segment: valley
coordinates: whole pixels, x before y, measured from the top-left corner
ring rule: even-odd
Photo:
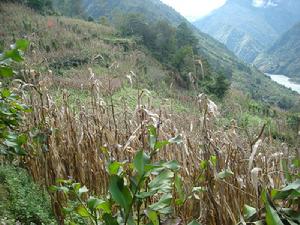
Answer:
[[[250,0],[230,0],[201,21],[191,23],[172,8],[157,0],[20,0],[8,1],[0,1],[0,224],[9,225],[234,225],[254,224],[281,225],[299,225],[300,157],[300,85],[293,82],[299,80],[298,59],[298,25],[291,25],[300,19],[298,14],[299,2],[292,0],[263,1],[261,7],[254,6]]]
[[[298,84],[292,80],[288,77],[283,75],[267,74],[266,75],[270,77],[271,77],[271,79],[278,83],[299,93],[300,95],[300,84]]]

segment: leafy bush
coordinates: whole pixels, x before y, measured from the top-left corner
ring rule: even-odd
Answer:
[[[279,190],[273,189],[271,191],[267,190],[264,190],[261,195],[261,199],[263,207],[261,209],[257,209],[247,205],[245,205],[244,210],[244,218],[240,224],[249,224],[250,221],[252,225],[253,224],[282,225],[295,225],[300,224],[300,210],[299,206],[300,198],[300,173],[292,174],[286,164],[284,174],[288,182],[288,183],[285,187]],[[290,167],[293,169],[300,168],[300,159],[295,159]],[[283,165],[287,162],[282,161]]]
[[[50,199],[46,192],[44,191],[32,181],[26,170],[12,166],[0,166],[0,184],[2,188],[7,190],[8,196],[7,201],[0,202],[0,214],[3,215],[2,219],[7,221],[16,220],[26,225],[33,224],[56,224],[52,213],[51,208]]]
[[[12,49],[0,54],[0,76],[5,82],[6,80],[7,85],[0,83],[0,154],[9,155],[25,155],[26,153],[23,147],[27,140],[27,135],[19,129],[23,118],[22,117],[23,113],[28,111],[29,109],[22,101],[21,97],[16,91],[9,87],[10,79],[14,74],[14,72],[11,64],[14,62],[20,62],[23,60],[22,56],[22,52],[28,47],[29,43],[25,40],[18,40],[14,46],[13,44]]]

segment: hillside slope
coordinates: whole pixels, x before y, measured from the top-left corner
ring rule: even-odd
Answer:
[[[241,59],[249,63],[253,62],[257,55],[266,49],[270,47],[273,42],[282,34],[295,24],[300,18],[299,9],[300,11],[300,2],[295,0],[279,0],[267,3],[267,1],[262,1],[259,6],[253,4],[252,0],[228,0],[225,5],[211,13],[210,15],[206,17],[194,22],[194,25],[204,32],[207,33],[226,45],[231,50]]]
[[[198,38],[198,49],[203,60],[208,62],[209,64],[216,73],[224,73],[228,78],[232,79],[232,87],[239,89],[257,99],[265,101],[274,104],[278,103],[280,100],[275,96],[279,96],[284,92],[286,97],[291,95],[291,92],[271,81],[270,79],[254,68],[249,67],[237,59],[238,58],[222,44],[212,38],[208,35],[197,30],[190,24],[188,25],[193,28],[195,33]],[[158,0],[149,0],[145,1],[133,0],[127,0],[123,1],[119,0],[85,0],[82,6],[88,16],[92,16],[95,18],[106,16],[112,20],[115,14],[140,13],[147,19],[148,17],[148,22],[160,20],[162,19],[167,20],[175,26],[182,22],[186,22],[188,21],[173,9],[167,6]],[[259,48],[260,51],[263,48]]]
[[[26,63],[32,68],[42,70],[52,69],[56,85],[64,87],[70,87],[78,89],[82,89],[90,83],[90,79],[92,75],[89,71],[90,67],[97,78],[101,78],[101,82],[107,85],[113,82],[112,89],[117,89],[121,87],[123,82],[128,82],[128,75],[132,71],[139,75],[139,81],[149,86],[154,87],[158,90],[163,90],[174,81],[172,76],[172,72],[154,58],[149,53],[144,47],[137,44],[134,39],[121,37],[116,30],[111,27],[81,20],[62,17],[44,16],[38,14],[24,7],[11,4],[0,4],[1,11],[0,18],[2,29],[1,38],[7,48],[17,38],[28,38],[31,43],[31,48],[27,55]],[[232,88],[241,90],[245,93],[256,99],[272,104],[283,105],[281,102],[291,102],[290,107],[296,102],[299,97],[293,92],[273,82],[267,77],[254,68],[249,67],[239,61],[221,44],[211,38],[207,35],[199,33],[199,50],[201,55],[202,61],[207,61],[211,68],[216,73],[222,72],[232,80]],[[6,23],[8,17],[11,19]]]
[[[259,55],[253,63],[261,70],[265,72],[276,74],[283,74],[292,77],[296,77],[300,80],[300,23],[299,23],[293,27],[279,38],[266,52]]]

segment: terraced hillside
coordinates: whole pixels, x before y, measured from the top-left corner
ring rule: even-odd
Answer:
[[[69,19],[62,17],[47,17],[41,16],[21,7],[9,6],[1,16],[1,20],[4,25],[3,29],[10,32],[4,32],[4,37],[6,45],[12,41],[12,36],[21,37],[27,34],[33,43],[32,48],[35,48],[35,56],[31,52],[30,63],[38,65],[43,65],[52,69],[55,74],[55,79],[59,79],[61,83],[67,82],[74,86],[82,86],[82,82],[89,79],[90,75],[87,69],[91,67],[95,74],[99,76],[104,76],[106,80],[111,76],[110,66],[116,66],[113,76],[128,80],[126,77],[131,70],[138,74],[143,74],[143,65],[146,65],[148,74],[145,79],[140,79],[143,81],[148,80],[151,86],[157,87],[156,81],[164,80],[166,84],[170,84],[175,79],[172,73],[154,59],[143,46],[139,45],[133,38],[123,38],[112,27],[99,25],[94,22],[85,22],[81,20]],[[278,85],[254,68],[249,67],[240,61],[229,51],[221,44],[205,34],[198,32],[196,34],[199,39],[198,47],[202,61],[207,61],[214,73],[225,73],[226,76],[231,79],[233,88],[241,90],[246,93],[255,98],[273,104],[277,104],[283,101],[296,102],[296,94]],[[13,10],[21,10],[22,13],[15,14],[10,23],[4,23],[6,13],[10,13]],[[135,4],[146,4],[142,1]],[[151,0],[147,4],[155,4]],[[170,13],[175,12],[170,9]],[[35,38],[39,36],[39,41]],[[70,73],[72,76],[70,80]],[[157,88],[161,90],[164,88]]]

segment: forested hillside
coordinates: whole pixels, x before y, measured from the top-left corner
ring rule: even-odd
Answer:
[[[47,225],[215,225],[245,224],[292,225],[299,223],[299,173],[300,95],[277,84],[256,69],[241,62],[224,46],[207,35],[199,32],[171,8],[165,6],[159,1],[91,1],[67,0],[59,2],[36,0],[0,1],[0,215],[0,224]],[[154,20],[151,13],[159,16]],[[169,21],[178,17],[178,22]],[[144,9],[143,13],[136,13],[140,9]]]
[[[257,57],[254,63],[260,70],[270,73],[277,74],[284,74],[288,76],[300,79],[300,23],[299,23],[293,27],[288,31],[281,36],[268,50]]]
[[[127,34],[136,35],[140,36],[145,40],[152,40],[151,34],[159,27],[155,27],[155,23],[160,22],[161,27],[167,24],[177,27],[179,23],[187,23],[188,31],[192,30],[197,38],[197,46],[195,46],[198,57],[204,66],[204,70],[209,70],[214,73],[222,74],[232,81],[232,85],[236,88],[248,93],[254,98],[274,104],[284,105],[286,101],[295,102],[291,97],[291,94],[288,94],[285,89],[274,83],[268,78],[254,68],[250,68],[236,58],[226,47],[207,35],[197,30],[190,24],[181,15],[171,8],[158,1],[140,1],[130,0],[122,1],[118,0],[110,1],[100,0],[102,1],[76,1],[77,5],[85,12],[85,17],[93,16],[97,21],[104,17],[108,21],[118,27],[122,27],[124,21],[130,20],[131,24],[127,28]],[[65,1],[64,4],[58,2],[55,4],[62,13],[68,13],[63,10],[71,1]],[[165,30],[164,36],[172,41],[174,32],[167,32],[173,29],[172,28],[159,28]],[[175,44],[172,46],[173,50],[167,51],[170,55],[174,55]],[[98,11],[94,14],[89,14],[92,9]],[[163,58],[170,62],[168,56]],[[126,14],[127,12],[139,15]],[[150,43],[145,43],[149,48]],[[210,66],[205,66],[207,61]],[[278,100],[275,96],[281,96]],[[184,54],[188,54],[186,50]],[[141,7],[143,10],[140,12]]]
[[[253,62],[257,55],[263,51],[268,49],[280,36],[300,20],[300,14],[298,13],[300,9],[300,2],[296,0],[260,1],[260,5],[255,5],[253,0],[228,0],[224,6],[216,10],[206,17],[194,22],[194,25],[204,32],[209,34],[227,46],[231,50],[241,59],[248,63]]]

